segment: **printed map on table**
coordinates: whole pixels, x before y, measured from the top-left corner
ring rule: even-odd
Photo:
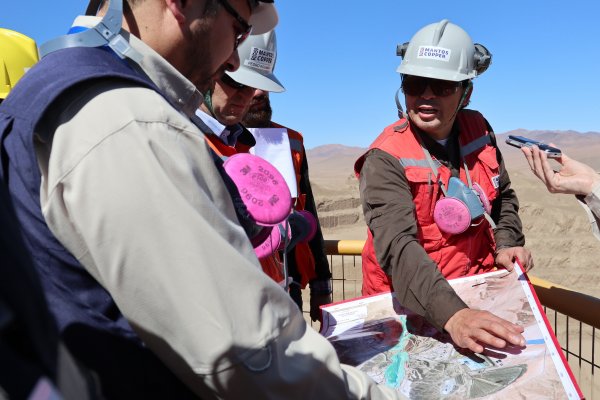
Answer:
[[[393,388],[412,399],[510,399],[514,398],[579,399],[583,397],[543,313],[527,278],[516,263],[514,272],[501,271],[449,281],[459,295],[471,308],[488,310],[505,319],[523,326],[527,346],[501,349],[488,348],[482,355],[455,347],[449,335],[440,333],[423,319],[400,305],[391,293],[370,296],[334,304],[323,307],[323,326],[321,332],[334,346],[342,362],[359,368],[371,376],[376,382]]]

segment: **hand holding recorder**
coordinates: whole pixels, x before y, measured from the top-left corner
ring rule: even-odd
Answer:
[[[551,145],[538,141],[520,136],[509,135],[505,142],[512,146],[520,148],[531,148],[532,146],[536,146],[542,151],[546,153],[547,157],[552,158],[561,158],[561,150]]]
[[[539,147],[522,146],[522,150],[527,160],[532,171],[546,186],[549,192],[554,193],[561,193],[581,195],[589,195],[596,185],[600,184],[600,175],[593,169],[587,165],[572,159],[563,153],[557,160],[562,166],[558,172],[553,170],[547,159],[550,155]]]

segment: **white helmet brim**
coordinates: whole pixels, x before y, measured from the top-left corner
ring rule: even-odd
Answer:
[[[410,75],[423,77],[428,78],[438,79],[457,82],[461,81],[475,78],[476,74],[473,72],[469,74],[465,74],[455,71],[451,71],[433,67],[425,67],[419,66],[415,67],[410,65],[402,64],[395,70],[402,75]]]
[[[266,91],[271,92],[283,92],[285,88],[274,74],[274,70],[277,58],[277,43],[275,31],[270,31],[260,35],[251,35],[238,49],[238,53],[240,61],[240,67],[235,71],[227,73],[232,79],[241,84]]]
[[[241,68],[234,72],[227,72],[225,73],[237,82],[265,91],[279,93],[285,91],[284,87],[278,79],[272,73],[262,74],[251,69],[243,69]]]

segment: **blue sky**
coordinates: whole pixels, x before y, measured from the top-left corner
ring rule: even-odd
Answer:
[[[279,50],[276,73],[288,91],[272,95],[274,120],[304,133],[307,148],[334,143],[366,147],[386,125],[393,123],[397,118],[394,96],[400,82],[396,69],[401,59],[395,55],[396,45],[408,40],[421,26],[447,18],[464,28],[476,42],[484,44],[493,54],[493,65],[474,82],[475,89],[470,107],[480,110],[498,133],[518,128],[553,130],[600,131],[600,106],[598,102],[600,91],[600,1],[513,0],[499,1],[431,0],[422,2],[390,0],[353,1],[349,0],[276,0],[281,20],[277,29]],[[66,32],[73,18],[85,8],[86,0],[34,1],[3,0],[0,26],[20,31],[41,42]]]

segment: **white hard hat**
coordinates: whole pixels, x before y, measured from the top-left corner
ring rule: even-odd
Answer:
[[[240,60],[240,65],[239,69],[233,72],[226,72],[233,80],[244,85],[270,92],[282,92],[286,90],[273,73],[276,61],[277,53],[276,36],[274,30],[260,35],[251,35],[239,46],[238,53]]]
[[[483,45],[474,44],[470,36],[461,28],[445,19],[439,22],[428,25],[421,29],[411,38],[410,42],[398,46],[396,54],[404,58],[396,71],[403,74],[453,81],[460,81],[474,78],[485,71],[491,63],[491,54]]]

